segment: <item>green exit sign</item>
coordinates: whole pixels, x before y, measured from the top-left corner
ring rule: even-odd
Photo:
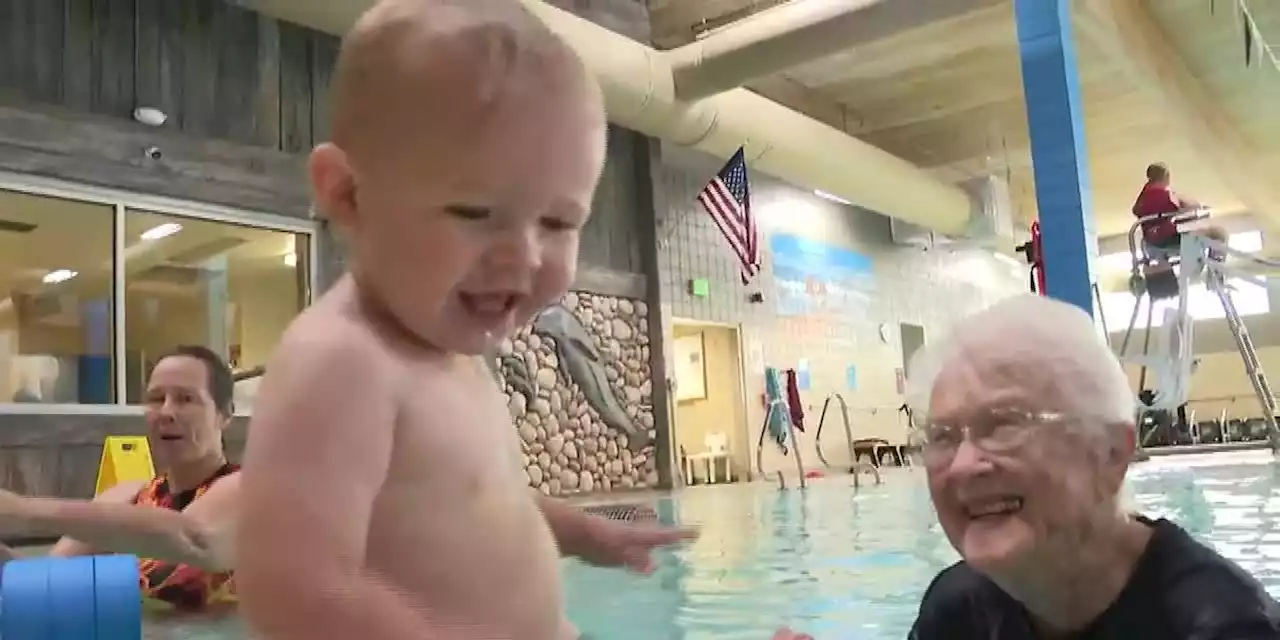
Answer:
[[[689,281],[689,292],[695,297],[707,297],[709,294],[710,288],[708,280],[699,278],[700,279],[693,279]]]

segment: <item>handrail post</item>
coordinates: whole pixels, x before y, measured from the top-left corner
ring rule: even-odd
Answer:
[[[793,446],[792,447],[799,477],[800,488],[806,488],[807,482],[804,473],[799,444],[796,435],[795,425],[791,420],[787,420],[787,424]]]
[[[768,476],[763,467],[763,445],[765,437],[769,427],[770,420],[776,408],[776,402],[770,402],[768,406],[758,441],[756,456],[756,465],[758,473],[767,480]],[[777,481],[782,489],[786,488],[784,476],[780,471],[777,472]],[[794,448],[794,433],[792,434],[793,446]]]
[[[856,462],[854,441],[848,411],[847,403],[841,394],[835,392],[834,396],[839,403],[843,419],[847,445],[850,458],[850,463],[851,467]]]
[[[818,424],[815,433],[815,450],[818,457],[824,466],[828,467],[830,466],[822,450],[821,434],[824,425],[830,402],[833,394],[828,396],[824,401]]]
[[[849,417],[847,404],[841,393],[834,393],[833,395],[839,403],[842,415],[847,447],[849,455],[849,467],[854,483],[854,489],[860,488],[860,481],[857,471],[857,461],[851,425]]]

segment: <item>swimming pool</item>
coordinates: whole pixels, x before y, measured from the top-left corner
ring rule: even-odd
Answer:
[[[924,588],[938,571],[957,559],[936,522],[924,485],[922,471],[889,470],[883,486],[865,486],[856,495],[847,477],[814,481],[805,492],[780,490],[764,483],[688,489],[660,507],[677,522],[702,526],[702,539],[685,549],[663,555],[658,573],[647,580],[570,563],[566,571],[570,615],[580,627],[604,640],[767,640],[782,623],[813,634],[821,640],[901,640],[906,637]],[[1280,465],[1273,464],[1268,451],[1163,457],[1139,464],[1131,471],[1129,485],[1139,511],[1176,521],[1260,578],[1272,594],[1280,597]]]
[[[784,623],[813,634],[821,640],[903,640],[911,623],[922,591],[937,571],[957,559],[937,524],[923,484],[923,471],[893,469],[885,473],[885,484],[854,491],[847,476],[814,481],[806,491],[779,491],[775,485],[760,483],[690,488],[655,505],[665,522],[701,526],[702,538],[688,547],[660,554],[658,571],[647,579],[588,567],[569,560],[564,564],[570,616],[583,630],[602,640],[766,640]],[[1138,509],[1150,515],[1173,519],[1260,578],[1273,595],[1280,596],[1280,470],[1265,451],[1160,457],[1136,466],[1129,482]],[[151,625],[147,637],[157,640],[221,640],[247,637],[238,622],[190,623]]]

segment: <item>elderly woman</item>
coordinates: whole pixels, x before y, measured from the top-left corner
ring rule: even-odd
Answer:
[[[963,321],[943,348],[918,360],[912,383],[913,404],[925,414],[922,451],[930,493],[944,532],[963,560],[938,574],[924,595],[911,637],[915,640],[1070,638],[1121,640],[1244,640],[1280,638],[1280,607],[1250,575],[1167,520],[1154,520],[1127,512],[1119,495],[1135,449],[1133,401],[1126,376],[1086,314],[1061,302],[1019,295]]]
[[[229,547],[238,482],[238,466],[227,461],[221,437],[232,416],[233,378],[227,364],[209,348],[183,345],[159,360],[151,373],[144,401],[149,443],[163,471],[151,481],[125,482],[105,491],[93,501],[21,497],[10,493],[0,493],[0,515],[56,535],[67,535],[49,552],[55,556],[76,556],[102,552],[135,554],[140,557],[141,585],[149,602],[178,611],[208,611],[227,608],[235,602]]]

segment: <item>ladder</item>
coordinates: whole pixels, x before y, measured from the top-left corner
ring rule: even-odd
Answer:
[[[1205,286],[1216,295],[1222,304],[1228,324],[1251,384],[1263,412],[1263,418],[1267,428],[1269,440],[1273,453],[1280,453],[1280,428],[1276,421],[1277,403],[1257,356],[1255,349],[1246,327],[1231,297],[1229,287],[1220,270],[1211,267],[1205,271]]]
[[[766,437],[770,432],[770,424],[774,416],[786,410],[786,406],[779,400],[774,400],[769,403],[758,441],[756,453],[756,465],[758,473],[767,480],[770,478],[763,465],[763,451]],[[784,455],[791,453],[795,461],[798,475],[799,486],[802,490],[808,486],[801,457],[799,444],[794,425],[788,416],[784,413],[786,425],[788,430],[791,446],[782,445],[782,451]],[[775,471],[776,481],[782,490],[786,488],[785,477],[781,471]]]
[[[821,435],[832,399],[838,403],[843,424],[845,437],[850,461],[849,472],[852,475],[855,489],[860,488],[859,471],[863,471],[874,477],[876,484],[882,484],[882,479],[878,469],[874,464],[862,463],[858,462],[853,434],[846,401],[840,393],[834,391],[825,399],[814,437],[816,452],[819,459],[826,468],[833,468],[832,464],[828,462],[822,448]],[[873,456],[879,455],[873,447]]]

